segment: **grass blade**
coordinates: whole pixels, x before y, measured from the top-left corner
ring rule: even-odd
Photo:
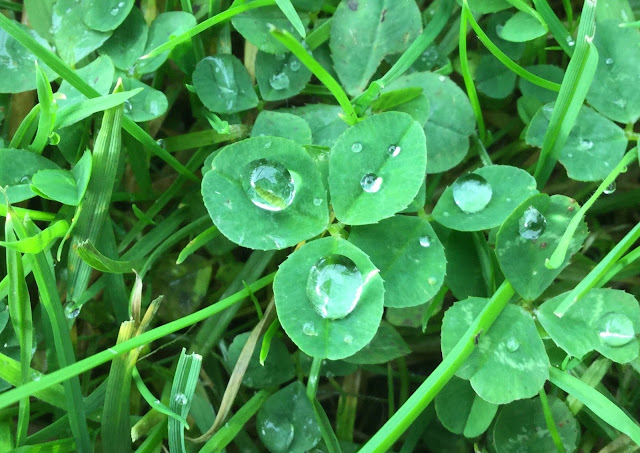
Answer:
[[[51,133],[53,129],[53,125],[55,118],[56,105],[53,99],[53,94],[51,86],[44,71],[40,67],[36,61],[36,83],[39,102],[41,106],[37,133],[32,144],[29,148],[36,153],[41,154],[48,142]]]
[[[555,14],[553,10],[547,1],[548,0],[533,0],[536,9],[548,27],[549,30],[560,46],[568,56],[572,56],[574,51],[575,41],[562,23]]]
[[[134,272],[136,268],[140,268],[140,264],[131,261],[121,260],[115,260],[107,257],[97,250],[93,244],[87,240],[78,244],[76,251],[83,261],[94,269],[104,273],[113,273],[118,274]]]
[[[304,26],[300,18],[290,0],[275,0],[275,2],[280,9],[303,39],[306,37],[306,31]]]
[[[176,261],[176,264],[180,264],[186,260],[189,256],[200,248],[205,245],[211,240],[219,235],[219,231],[216,226],[212,226],[200,234],[190,241],[180,253]]]
[[[185,349],[183,348],[178,362],[171,390],[170,403],[170,410],[178,414],[183,418],[187,418],[198,380],[202,361],[202,356],[195,354],[187,354]],[[170,451],[186,453],[184,434],[185,426],[173,417],[168,420],[168,439]]]
[[[187,428],[188,424],[186,419],[172,411],[153,395],[144,382],[137,369],[134,367],[132,376],[138,390],[148,404],[156,411],[174,419]]]
[[[19,241],[0,241],[0,246],[17,251],[21,253],[28,253],[32,254],[42,252],[50,246],[52,241],[65,235],[69,228],[68,222],[64,220],[60,220],[35,235]]]
[[[67,107],[61,109],[56,116],[54,128],[60,129],[76,123],[96,113],[116,107],[142,91],[142,87],[133,90],[117,93],[107,95],[96,98],[87,99]]]

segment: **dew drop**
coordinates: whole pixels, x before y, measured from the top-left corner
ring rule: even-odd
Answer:
[[[31,183],[31,179],[30,176],[26,175],[22,177],[19,182],[21,183],[19,184],[29,184]]]
[[[546,226],[546,219],[537,209],[530,205],[519,219],[519,232],[520,236],[526,239],[536,239],[540,237],[545,230]]]
[[[281,54],[276,54],[275,57],[277,61],[282,61],[284,60],[286,55],[283,53],[279,53]]]
[[[516,338],[512,337],[511,337],[507,340],[506,345],[506,347],[509,352],[514,352],[518,350],[520,345],[520,344]]]
[[[290,81],[288,75],[283,72],[282,73],[274,74],[270,77],[269,82],[271,86],[274,90],[282,90],[288,88],[290,85]]]
[[[440,77],[439,75],[439,80],[440,82],[444,82],[446,79],[446,77],[442,75]]]
[[[587,150],[593,148],[594,145],[592,141],[588,139],[582,139],[580,143],[581,148]]]
[[[500,25],[496,25],[495,30],[496,33],[499,37],[503,29],[503,25],[499,24]]]
[[[294,59],[289,63],[289,67],[291,71],[296,72],[300,69],[301,65],[300,61],[298,59]]]
[[[322,203],[322,199],[317,197],[313,199],[313,204],[316,206],[320,206]]]
[[[289,451],[294,438],[295,430],[293,425],[288,420],[278,417],[274,419],[266,419],[261,423],[260,431],[263,437],[262,439],[269,451],[278,452],[284,452]]]
[[[359,301],[363,287],[363,276],[355,263],[349,258],[343,255],[334,254],[319,258],[311,269],[308,276],[306,293],[311,304],[319,315],[327,319],[339,319],[343,318],[353,311]]]
[[[352,343],[353,339],[352,335],[345,335],[344,339],[343,340],[345,343],[350,344]]]
[[[571,36],[567,36],[566,40],[568,45],[571,47],[573,47],[575,45],[575,41]]]
[[[437,281],[437,279],[433,277],[429,277],[427,280],[428,283],[433,286],[436,285]]]
[[[361,180],[361,186],[365,192],[371,193],[375,193],[379,191],[381,187],[383,180],[382,178],[373,173],[368,173],[363,176]]]
[[[389,146],[387,150],[388,154],[392,157],[396,157],[400,152],[401,151],[401,147],[394,144],[393,144]]]
[[[452,188],[453,198],[457,206],[465,213],[475,213],[484,209],[490,201],[492,196],[492,189],[489,183],[482,176],[472,173],[470,173],[457,179],[453,184]]]
[[[124,113],[130,113],[133,107],[131,102],[128,100],[127,99],[124,103]]]
[[[426,235],[419,237],[419,242],[422,247],[429,247],[431,244],[431,240],[430,236]]]
[[[362,144],[358,142],[356,142],[352,144],[351,148],[352,152],[357,153],[361,152],[363,148]]]
[[[614,181],[603,190],[603,193],[607,195],[614,193],[616,189],[616,182]]]
[[[76,303],[72,302],[68,302],[64,307],[64,313],[67,319],[74,319],[78,317],[80,313],[81,309],[81,306],[76,305]]]
[[[609,312],[601,317],[597,324],[598,334],[602,343],[611,347],[621,347],[631,342],[635,337],[635,331],[632,321],[625,315],[621,313]]]
[[[39,381],[42,377],[42,373],[35,371],[31,374],[33,382],[34,381]]]
[[[246,177],[243,180],[246,192],[253,204],[263,209],[270,211],[280,211],[286,208],[292,203],[295,196],[295,188],[293,178],[287,169],[280,163],[266,159],[260,159],[250,163],[247,167]]]
[[[162,139],[158,139],[156,142],[157,145],[164,149],[166,148],[166,145],[164,140]]]
[[[318,336],[318,334],[315,328],[315,325],[311,322],[305,322],[303,326],[303,333],[308,336]]]
[[[177,403],[181,405],[183,405],[187,404],[188,400],[185,394],[184,394],[180,392],[175,395],[174,400]]]
[[[264,144],[264,148],[267,149],[271,147],[271,142],[267,142]]]
[[[612,65],[614,61],[612,57],[611,59],[610,57],[606,59],[605,62],[606,65]]]

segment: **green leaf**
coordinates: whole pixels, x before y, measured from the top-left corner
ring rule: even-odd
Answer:
[[[423,129],[408,114],[399,112],[386,112],[367,118],[348,129],[340,136],[331,150],[329,180],[331,200],[336,216],[342,222],[353,225],[374,223],[382,219],[389,217],[407,207],[416,195],[425,177],[425,168],[427,157]]]
[[[496,238],[496,255],[501,268],[505,276],[520,295],[527,300],[533,300],[538,298],[568,264],[571,256],[579,250],[588,233],[586,223],[582,222],[571,241],[565,260],[558,269],[548,269],[545,265],[545,261],[556,248],[572,217],[579,207],[575,201],[562,195],[555,195],[550,197],[546,194],[538,194],[523,202],[511,213],[501,226]],[[535,214],[535,210],[545,218],[544,227],[538,237],[536,231],[529,231],[521,226],[526,218],[524,213]]]
[[[543,103],[553,102],[557,97],[557,93],[534,84],[523,78],[519,78],[519,88],[523,95],[524,96],[532,97]],[[564,70],[558,66],[543,64],[539,65],[527,66],[525,69],[535,75],[556,83],[561,83],[564,76]]]
[[[523,11],[518,11],[510,18],[506,22],[503,27],[499,30],[498,34],[502,39],[514,42],[524,42],[532,40],[546,34],[548,30],[533,16]]]
[[[134,7],[124,21],[113,33],[111,37],[100,47],[99,53],[110,57],[116,67],[123,70],[127,70],[135,65],[136,61],[144,54],[149,29],[139,8]]]
[[[53,8],[52,25],[52,33],[54,38],[56,49],[61,58],[68,64],[73,66],[92,52],[100,47],[111,35],[111,31],[101,31],[90,28],[84,21],[85,10],[85,5],[79,3],[75,0],[57,0]]]
[[[512,5],[508,1],[504,0],[468,0],[469,7],[472,11],[483,14],[495,12],[510,8]],[[462,1],[458,0],[458,3],[462,4]]]
[[[306,37],[305,27],[302,22],[290,0],[274,0],[283,13],[294,27],[298,33],[302,38]]]
[[[582,297],[560,318],[552,312],[560,305],[568,293],[561,294],[547,301],[539,307],[536,313],[540,322],[556,344],[572,356],[581,359],[588,353],[595,350],[613,361],[620,363],[628,363],[638,357],[639,349],[638,341],[635,335],[640,332],[640,308],[636,299],[631,295],[621,290],[609,289],[592,289]],[[627,328],[631,330],[614,332],[613,345],[608,338],[607,322],[610,326]]]
[[[102,95],[108,94],[111,88],[114,79],[115,69],[112,62],[108,56],[101,56],[79,70],[75,71],[76,74]],[[57,99],[56,103],[58,104],[60,110],[68,107],[88,98],[75,88],[67,81],[63,80],[57,92],[58,95],[64,95],[63,99]]]
[[[496,419],[492,432],[492,442],[496,453],[514,453],[524,451],[535,453],[548,453],[556,450],[551,434],[548,429],[544,416],[543,409],[539,398],[514,402],[502,408]],[[551,412],[563,445],[566,452],[571,453],[577,450],[580,432],[578,423],[563,401],[556,397],[549,396]]]
[[[400,77],[388,86],[388,91],[408,87],[421,87],[430,105],[429,119],[424,126],[426,139],[428,160],[427,173],[439,173],[452,168],[462,161],[469,148],[469,136],[475,131],[475,118],[469,101],[464,91],[455,83],[447,77],[435,73],[423,72]]]
[[[335,70],[347,92],[352,96],[362,93],[385,56],[404,51],[409,45],[422,31],[420,12],[413,0],[371,0],[369,1],[342,1],[338,6],[332,20],[330,39],[329,43]]]
[[[94,30],[105,32],[112,31],[116,29],[126,19],[134,5],[134,0],[86,0],[83,2],[84,14],[84,23],[89,27]]]
[[[0,149],[0,187],[6,188],[6,192],[10,203],[15,203],[29,199],[37,195],[30,189],[30,185],[33,175],[42,170],[49,169],[59,170],[61,168],[53,162],[33,152],[20,149]],[[0,204],[5,204],[5,198],[0,196]]]
[[[232,144],[219,151],[212,164],[212,169],[205,174],[202,185],[202,192],[208,212],[221,233],[234,242],[243,246],[263,250],[289,247],[319,234],[328,226],[328,207],[325,188],[313,161],[301,146],[287,139],[276,137],[256,137]],[[269,183],[270,173],[275,173],[276,178]],[[255,190],[251,186],[252,180],[257,184]]]
[[[393,326],[388,323],[383,321],[380,325],[373,339],[362,349],[353,355],[345,359],[346,362],[357,364],[382,364],[410,354],[411,350],[402,337]]]
[[[135,269],[142,269],[142,262],[138,261],[134,262],[134,261],[115,260],[105,256],[89,241],[79,242],[76,248],[77,253],[83,261],[93,268],[104,273],[109,273],[118,274],[135,272]]]
[[[246,386],[253,389],[258,389],[277,386],[291,380],[295,375],[295,370],[293,362],[284,342],[277,336],[272,339],[268,354],[263,366],[259,362],[260,348],[254,348],[253,352],[246,371],[241,382]],[[236,336],[229,347],[225,362],[229,370],[233,370],[238,359],[241,351],[250,335],[250,331]],[[262,344],[262,337],[259,338],[258,344]]]
[[[144,83],[136,79],[126,77],[122,79],[123,86],[125,90],[132,90],[141,89],[141,91],[125,102],[124,111],[126,116],[137,122],[142,122],[151,120],[160,117],[166,113],[168,106],[168,102],[164,93],[151,87]]]
[[[569,178],[580,181],[595,181],[604,179],[621,160],[627,147],[628,142],[624,130],[611,121],[586,106],[581,106],[574,126],[560,152],[558,160],[565,167]],[[553,109],[553,104],[548,104],[538,111],[532,120],[526,134],[526,142],[531,145],[541,147],[549,124]]]
[[[292,113],[305,119],[311,128],[312,134],[312,143],[319,146],[332,147],[335,143],[338,137],[347,129],[347,125],[341,116],[343,112],[340,106],[323,104],[311,104],[299,107],[281,111]]]
[[[296,381],[272,395],[267,399],[258,412],[256,421],[258,436],[270,452],[275,453],[301,452],[310,450],[320,442],[321,434],[311,401],[307,398],[305,388],[299,381]]]
[[[38,233],[25,239],[3,242],[5,241],[0,241],[0,246],[12,249],[22,253],[28,253],[33,254],[42,252],[44,250],[57,238],[65,236],[69,229],[69,225],[67,221],[63,220],[58,220],[50,226]],[[3,325],[0,321],[0,326]]]
[[[445,283],[449,288],[457,300],[463,300],[470,296],[485,297],[489,295],[488,289],[482,273],[479,271],[482,267],[477,247],[474,240],[473,233],[460,232],[453,230],[445,230],[448,234],[439,236],[444,245],[447,262],[447,270],[445,279]]]
[[[351,229],[349,240],[367,254],[376,267],[380,270],[380,275],[385,283],[385,307],[405,307],[423,304],[433,297],[443,284],[446,268],[445,251],[429,222],[422,218],[397,215],[371,225],[358,226]]]
[[[489,184],[491,195],[488,204],[477,212],[466,212],[458,205],[465,197],[472,194],[477,190],[476,186],[469,187],[461,184],[465,179],[466,175],[461,177],[453,184],[447,187],[436,204],[432,214],[435,220],[446,227],[460,231],[478,231],[493,228],[500,225],[519,204],[537,192],[535,181],[532,176],[525,171],[516,167],[495,165],[480,168],[469,174],[481,176]],[[460,190],[454,190],[457,186]]]
[[[485,401],[476,394],[468,381],[454,376],[449,382],[438,394],[435,399],[435,407],[438,418],[445,428],[456,434],[462,434],[468,438],[477,437],[484,433],[491,423],[498,409],[497,405]]]
[[[587,96],[587,100],[591,106],[607,117],[614,121],[624,123],[635,123],[640,117],[640,93],[635,88],[637,81],[637,69],[640,64],[640,30],[636,28],[622,28],[618,26],[618,21],[597,22],[597,32],[594,39],[594,43],[600,56],[595,74]]]
[[[270,34],[270,29],[275,28],[288,31],[289,33],[298,35],[294,27],[283,13],[278,6],[267,6],[251,10],[233,16],[232,23],[235,29],[248,41],[255,46],[261,51],[274,54],[283,53],[287,51],[286,47]],[[301,13],[300,18],[305,27],[309,22],[309,17],[307,13]]]
[[[150,26],[148,34],[148,38],[145,47],[144,54],[148,54],[152,50],[170,40],[171,36],[177,36],[187,31],[196,26],[196,20],[193,15],[183,11],[169,11],[161,14],[157,16]],[[135,67],[135,72],[139,74],[144,74],[152,72],[159,68],[169,57],[170,51],[166,51],[155,57],[142,59],[138,60]]]
[[[275,278],[273,287],[277,312],[281,324],[286,333],[301,350],[310,356],[335,360],[351,356],[369,343],[375,335],[382,317],[384,292],[383,283],[375,267],[364,252],[343,239],[328,237],[308,243],[292,254],[280,266]],[[321,266],[336,256],[344,261],[352,261],[357,269],[350,275],[355,278],[344,282],[339,275],[335,277],[330,273],[332,269],[340,271],[340,263],[328,269],[327,283],[318,287],[319,291],[329,290],[334,297],[327,298],[329,303],[335,302],[336,298],[343,296],[342,289],[356,290],[357,303],[351,312],[340,319],[329,319],[320,315],[307,295],[312,291],[316,291],[313,280],[312,268],[317,265]],[[356,278],[358,272],[361,277],[361,287],[346,286]],[[336,302],[353,302],[350,297],[343,297]]]
[[[304,65],[300,61],[296,56],[289,52],[274,54],[258,51],[255,64],[255,76],[259,88],[261,97],[265,100],[270,101],[283,100],[294,96],[300,93],[310,81],[311,77],[311,71]]]
[[[36,88],[36,68],[35,64],[36,58],[31,52],[20,44],[3,29],[0,29],[0,93],[17,93],[32,90]],[[27,32],[40,44],[50,51],[52,47],[35,31],[29,29],[21,24],[19,26]],[[45,72],[49,80],[53,78],[55,74],[51,69],[38,60],[38,63]]]
[[[34,175],[32,179],[32,190],[46,197],[64,204],[76,206],[80,204],[88,185],[91,172],[92,164],[91,153],[86,150],[81,159],[77,162],[72,171],[62,170],[41,170]]]
[[[478,91],[491,98],[498,99],[504,99],[512,93],[515,87],[517,75],[508,68],[499,60],[494,56],[490,54],[483,55],[476,69],[475,78]]]
[[[535,396],[543,386],[549,375],[549,360],[531,315],[522,308],[515,305],[507,305],[488,332],[481,332],[477,341],[477,347],[455,374],[459,377],[470,380],[471,385],[480,398],[494,404],[504,404],[519,399]],[[456,303],[444,314],[441,345],[443,357],[447,356],[488,302],[488,299],[470,298]]]
[[[206,57],[198,63],[193,74],[193,83],[196,93],[204,105],[210,110],[217,113],[232,113],[250,109],[258,105],[258,99],[247,71],[243,64],[233,55],[218,55],[214,57]]]
[[[302,145],[311,144],[312,138],[312,133],[308,123],[302,118],[293,114],[276,111],[263,110],[256,119],[251,133],[251,137],[266,136],[274,136],[286,138]]]

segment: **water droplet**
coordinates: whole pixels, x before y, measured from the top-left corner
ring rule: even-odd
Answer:
[[[433,286],[434,285],[436,285],[437,281],[437,279],[433,277],[429,277],[427,280],[428,283]]]
[[[353,143],[351,147],[352,152],[357,153],[361,152],[363,148],[362,144],[357,142],[355,143]]]
[[[263,209],[271,211],[281,211],[287,207],[292,203],[295,196],[295,188],[293,178],[287,169],[280,163],[266,159],[260,159],[250,163],[247,168],[247,175],[244,179],[245,183],[245,189],[249,197],[253,204]]]
[[[327,319],[340,319],[352,312],[359,300],[363,287],[363,276],[355,263],[349,258],[343,255],[333,254],[318,259],[309,272],[307,283],[307,295],[311,304],[319,315]]]
[[[518,350],[520,345],[520,344],[517,339],[513,338],[515,337],[511,337],[507,340],[506,345],[506,347],[509,352],[514,352]]]
[[[318,334],[315,328],[315,325],[311,322],[305,322],[303,326],[303,333],[308,336],[318,336]]]
[[[281,54],[276,54],[275,57],[277,61],[282,61],[284,60],[286,55],[283,53],[279,53]]]
[[[76,305],[76,303],[72,302],[68,302],[64,307],[64,312],[65,316],[69,319],[74,319],[78,317],[80,313],[81,309],[81,306]]]
[[[267,149],[271,147],[271,142],[267,142],[264,144],[264,148]]]
[[[353,337],[350,335],[345,335],[343,341],[348,344],[351,344],[353,340]]]
[[[284,417],[280,416],[272,419],[265,419],[262,423],[260,430],[263,437],[262,439],[269,451],[280,452],[290,451],[290,447],[294,439],[294,426],[287,420]]]
[[[440,77],[439,75],[439,80],[440,82],[444,82],[446,79],[446,77],[442,75]]]
[[[157,145],[164,149],[165,147],[166,149],[166,145],[164,140],[162,139],[158,139],[156,142]]]
[[[625,315],[621,313],[609,312],[601,317],[597,324],[598,334],[602,343],[611,347],[620,347],[624,346],[630,342],[635,338],[635,331],[632,321]]]
[[[290,70],[294,72],[296,72],[300,69],[301,65],[300,61],[298,59],[294,59],[290,61],[289,66]]]
[[[465,213],[475,213],[484,209],[490,201],[492,196],[492,189],[489,183],[482,176],[472,173],[470,173],[457,179],[452,186],[453,198],[457,206]]]
[[[282,73],[274,74],[270,77],[269,82],[271,86],[274,90],[282,90],[288,88],[290,84],[289,76],[283,72]]]
[[[501,24],[497,24],[495,28],[495,32],[499,37],[503,29],[503,25]]]
[[[429,247],[431,244],[431,240],[430,236],[426,235],[419,237],[419,242],[422,247]]]
[[[526,239],[536,239],[540,237],[545,230],[546,226],[546,219],[537,209],[530,205],[525,211],[519,220],[519,232],[520,236]]]
[[[115,7],[111,9],[110,13],[112,16],[116,16],[119,13],[120,9],[121,8]]]
[[[19,182],[21,183],[19,184],[29,184],[31,183],[31,179],[30,176],[26,175],[22,177]]]
[[[128,100],[127,99],[124,103],[124,113],[130,113],[133,107],[131,102]]]
[[[313,202],[315,206],[320,206],[322,203],[322,199],[317,197],[313,199]]]
[[[603,193],[607,195],[614,193],[616,189],[616,182],[614,181],[603,190]]]
[[[361,180],[361,186],[365,192],[371,193],[375,193],[379,191],[383,181],[381,177],[379,177],[373,173],[368,173],[363,176]]]
[[[185,394],[184,394],[180,392],[175,395],[174,400],[177,403],[181,405],[183,405],[187,404],[188,400]]]
[[[611,59],[610,57],[606,59],[605,62],[606,65],[612,65],[614,61],[612,57]]]
[[[395,157],[400,153],[401,149],[401,147],[394,144],[393,144],[389,146],[387,151],[388,153],[391,157]]]
[[[592,141],[588,139],[582,139],[580,143],[582,149],[588,149],[586,150],[593,148],[594,145]]]

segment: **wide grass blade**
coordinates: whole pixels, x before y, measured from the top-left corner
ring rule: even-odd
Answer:
[[[183,418],[187,418],[198,380],[203,357],[194,353],[189,355],[183,347],[177,366],[171,390],[169,410],[178,414]],[[186,453],[184,433],[185,425],[174,418],[168,419],[168,439],[170,451]]]

